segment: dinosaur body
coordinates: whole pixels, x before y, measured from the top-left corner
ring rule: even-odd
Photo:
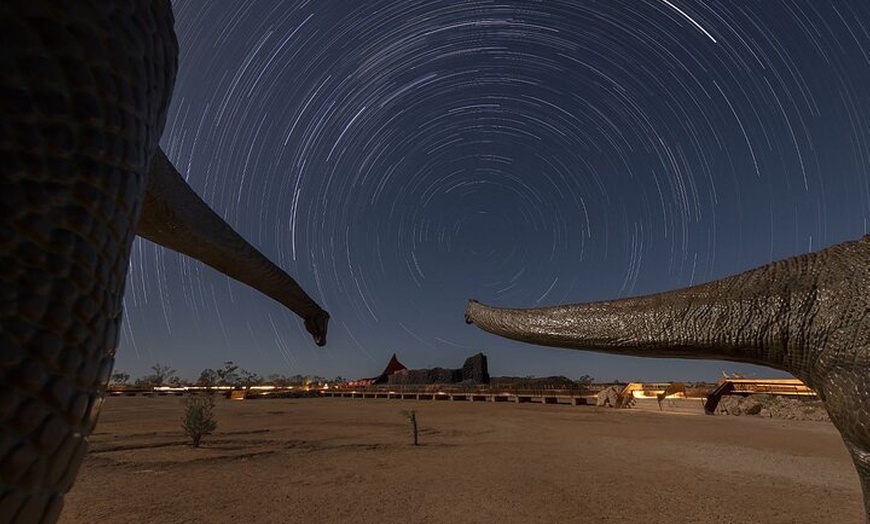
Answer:
[[[318,344],[324,344],[328,317],[289,276],[268,263],[207,208],[184,183],[158,149],[175,80],[178,50],[169,0],[74,1],[6,0],[0,3],[0,63],[4,64],[0,82],[0,212],[3,225],[0,235],[0,523],[55,522],[87,448],[87,437],[95,426],[119,338],[123,296],[131,247],[145,206],[143,234],[176,250],[187,241],[201,241],[208,248],[190,254],[272,296],[300,314]],[[170,228],[161,228],[159,220],[174,217]],[[177,183],[174,194],[161,190]],[[179,230],[188,235],[179,245]],[[171,204],[185,207],[173,212]]]

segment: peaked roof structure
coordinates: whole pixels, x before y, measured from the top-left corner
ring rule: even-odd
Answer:
[[[400,371],[407,370],[407,367],[398,361],[396,354],[394,353],[382,373],[376,377],[353,380],[348,382],[348,386],[355,387],[363,387],[378,384],[386,383],[390,375]]]
[[[383,372],[378,376],[375,382],[378,383],[386,382],[389,376],[390,375],[399,371],[405,370],[409,369],[399,362],[395,353],[394,353],[391,358]]]

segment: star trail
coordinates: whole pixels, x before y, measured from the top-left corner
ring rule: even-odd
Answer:
[[[693,0],[355,1],[348,0],[200,2],[174,1],[181,64],[162,146],[193,188],[249,241],[287,271],[332,315],[328,347],[316,349],[298,319],[275,302],[192,260],[137,238],[125,300],[125,323],[116,368],[140,377],[157,361],[190,378],[229,359],[254,372],[355,377],[377,374],[394,351],[408,367],[456,367],[473,352],[486,352],[494,375],[592,375],[601,380],[715,380],[722,370],[777,377],[774,371],[731,363],[641,359],[529,346],[494,337],[463,323],[465,301],[471,297],[496,306],[527,307],[608,299],[663,291],[730,275],[776,260],[860,237],[867,232],[870,213],[870,5],[864,0],[697,1]]]

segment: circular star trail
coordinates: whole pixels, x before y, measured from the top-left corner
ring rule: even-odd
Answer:
[[[472,297],[494,305],[525,307],[606,299],[661,291],[718,278],[782,258],[858,237],[869,229],[870,6],[864,0],[767,2],[662,0],[538,1],[249,1],[209,3],[174,1],[181,66],[162,146],[193,188],[248,240],[295,277],[332,316],[328,348],[315,351],[299,321],[276,303],[192,260],[137,239],[127,290],[125,328],[117,367],[141,375],[158,360],[195,379],[199,370],[230,360],[256,372],[356,376],[377,373],[393,351],[410,367],[458,366],[466,356],[484,350],[494,374],[593,375],[601,379],[714,379],[722,369],[769,373],[731,364],[642,360],[538,348],[495,338],[463,324],[464,301]]]

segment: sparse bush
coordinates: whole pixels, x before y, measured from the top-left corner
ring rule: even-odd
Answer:
[[[198,395],[188,397],[183,400],[185,411],[182,423],[182,427],[186,434],[191,438],[192,446],[196,448],[199,447],[202,437],[210,434],[217,428],[217,422],[213,412],[215,405],[215,401],[214,396],[210,394]]]
[[[413,441],[413,445],[418,446],[418,432],[416,418],[416,412],[413,410],[402,411],[402,413],[408,420],[411,427]]]

